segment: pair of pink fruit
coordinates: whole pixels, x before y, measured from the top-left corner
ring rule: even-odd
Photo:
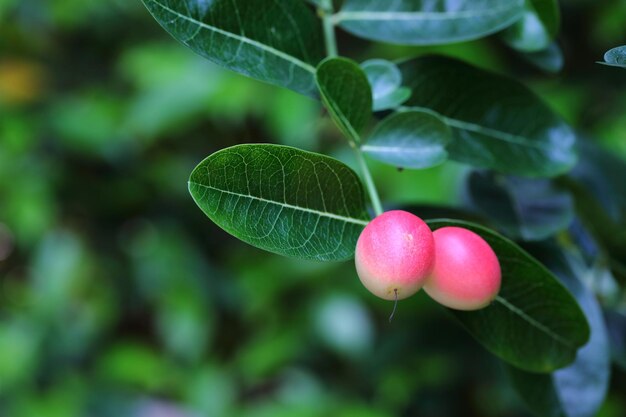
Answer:
[[[357,243],[355,260],[357,272],[363,285],[376,296],[387,300],[404,299],[414,294],[423,287],[427,294],[436,301],[447,307],[459,310],[476,310],[487,306],[498,294],[501,283],[501,271],[498,258],[488,243],[478,235],[466,229],[458,227],[445,227],[432,232],[426,223],[413,214],[403,211],[389,211],[377,217],[367,225],[361,234]]]

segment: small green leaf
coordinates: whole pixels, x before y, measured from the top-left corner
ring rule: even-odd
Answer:
[[[380,59],[373,59],[362,63],[361,67],[366,74],[372,89],[374,102],[373,107],[374,111],[380,111],[398,107],[410,97],[411,91],[405,87],[401,87],[402,81],[402,75],[396,64],[386,60]]]
[[[320,21],[301,0],[215,0],[211,1],[197,0],[142,0],[155,19],[175,38],[199,54],[217,64],[255,79],[285,87],[306,95],[315,96],[316,90],[314,81],[315,67],[324,56],[323,39]]]
[[[536,52],[547,48],[557,35],[560,27],[560,13],[557,0],[530,0],[526,2],[526,8],[521,19],[502,33],[506,42],[512,47],[520,51],[531,52]]]
[[[496,175],[492,172],[481,172],[475,171],[469,175],[467,184],[469,196],[473,205],[479,209],[482,214],[507,235],[515,239],[532,240],[543,240],[570,226],[574,218],[574,205],[571,195],[567,192],[558,188],[549,180],[534,180],[517,177]]]
[[[407,111],[394,114],[388,117],[381,122],[361,149],[373,158],[385,163],[399,167],[417,169],[423,169],[442,164],[447,158],[447,152],[445,148],[451,137],[451,130],[439,117],[428,112],[414,111]]]
[[[189,180],[189,190],[196,203],[209,218],[226,231],[241,240],[259,248],[282,255],[304,259],[334,261],[350,259],[353,255],[359,234],[369,220],[365,205],[364,191],[356,174],[344,164],[332,158],[284,146],[260,144],[256,145],[240,145],[218,151],[207,158],[194,169]]]
[[[509,372],[513,384],[522,398],[533,412],[540,416],[593,417],[603,403],[606,395],[610,376],[610,356],[607,330],[599,303],[593,294],[581,281],[579,277],[587,272],[582,265],[576,265],[557,248],[540,245],[537,252],[543,254],[550,267],[575,296],[591,325],[591,337],[588,343],[579,350],[576,360],[569,366],[550,374],[536,374],[526,372],[510,367]]]
[[[356,62],[343,58],[328,58],[321,63],[317,69],[316,78],[319,90],[324,103],[336,124],[346,136],[356,143],[360,143],[360,133],[370,120],[373,106],[372,99],[372,92],[366,75]]]
[[[484,346],[491,352],[507,362],[521,369],[532,372],[550,372],[568,365],[574,361],[578,349],[588,341],[590,332],[588,324],[582,311],[574,298],[556,278],[551,272],[513,242],[484,227],[468,222],[448,220],[432,220],[427,222],[433,230],[448,226],[464,227],[482,236],[490,245],[498,256],[502,270],[502,286],[499,294],[491,305],[483,309],[475,311],[451,311],[464,327]]]
[[[403,62],[400,66],[405,84],[414,92],[404,106],[414,109],[426,109],[437,112],[453,130],[453,139],[448,148],[451,159],[484,168],[489,168],[510,174],[534,177],[545,177],[558,175],[569,170],[576,163],[575,135],[571,128],[533,93],[523,85],[513,80],[476,68],[457,60],[436,56],[428,56]]]
[[[620,46],[612,49],[606,52],[604,56],[604,62],[597,62],[604,65],[613,66],[624,68],[626,68],[626,45]]]
[[[391,43],[411,45],[432,45],[466,41],[483,37],[507,27],[520,18],[524,8],[524,0],[459,0],[452,2],[441,0],[425,2],[421,0],[383,1],[359,0],[346,0],[342,8],[335,18],[341,27],[347,31],[363,38]]]

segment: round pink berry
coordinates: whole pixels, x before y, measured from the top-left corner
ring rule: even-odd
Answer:
[[[437,230],[433,233],[435,244],[435,261],[432,273],[424,285],[424,289],[430,297],[446,307],[459,310],[476,310],[487,306],[498,294],[501,284],[501,268],[497,257],[490,245],[481,237],[475,233],[466,229],[458,227],[445,227]]]
[[[433,234],[427,225],[418,217],[408,212],[396,210],[387,212],[377,217],[367,225],[359,237],[356,248],[355,261],[357,272],[361,281],[366,288],[375,295],[386,300],[403,299],[408,297],[417,292],[423,285],[425,280],[433,269],[434,245]]]

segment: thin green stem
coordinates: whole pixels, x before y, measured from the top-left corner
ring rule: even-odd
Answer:
[[[383,214],[383,210],[381,202],[377,190],[370,172],[361,150],[358,146],[354,146],[355,153],[361,170],[365,181],[366,187],[370,196],[370,199],[376,216]]]
[[[334,57],[338,56],[338,52],[336,39],[335,32],[335,24],[332,17],[334,11],[333,8],[332,0],[322,0],[320,4],[320,13],[322,17],[326,49],[327,55],[330,57]]]

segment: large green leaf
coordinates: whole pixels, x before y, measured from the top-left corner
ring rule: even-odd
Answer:
[[[454,137],[448,148],[451,159],[477,166],[517,175],[538,177],[558,175],[570,169],[576,162],[575,136],[571,128],[533,93],[519,82],[476,68],[457,60],[436,56],[427,56],[403,62],[400,66],[405,84],[412,89],[412,96],[405,104],[408,108],[432,110],[440,114],[453,129]]]
[[[505,31],[503,35],[508,44],[521,51],[530,52],[535,52],[540,51],[548,47],[558,33],[560,25],[560,12],[557,0],[527,0],[526,5],[526,9],[521,19]]]
[[[301,0],[142,0],[157,21],[175,38],[196,52],[217,64],[256,79],[288,88],[313,97],[316,93],[314,80],[315,66],[324,56],[321,23]]]
[[[437,116],[429,112],[415,111],[408,111],[394,114],[381,121],[372,134],[360,149],[375,159],[401,168],[423,169],[442,164],[447,158],[447,152],[445,147],[451,138],[450,128]]]
[[[476,311],[451,311],[464,327],[482,344],[490,351],[505,361],[521,369],[533,372],[550,372],[568,365],[574,360],[578,349],[588,341],[590,330],[584,315],[575,299],[555,277],[550,271],[513,242],[488,229],[469,222],[447,220],[432,220],[427,222],[433,230],[448,226],[464,227],[482,236],[490,245],[498,256],[502,270],[502,284],[500,293],[492,304],[486,308]]]
[[[552,181],[543,179],[530,179],[517,177],[497,175],[492,172],[476,171],[469,175],[467,183],[469,196],[473,205],[481,211],[483,215],[507,235],[515,239],[532,240],[543,240],[568,227],[574,219],[574,206],[571,194],[557,187]]]
[[[195,201],[205,214],[219,226],[234,236],[254,246],[286,256],[327,261],[348,259],[352,257],[360,233],[369,220],[366,210],[363,188],[356,174],[344,164],[329,157],[284,146],[262,144],[234,146],[214,153],[196,167],[189,180],[189,190]]]
[[[348,59],[342,58],[328,58],[321,63],[317,70],[316,79],[323,101],[336,124],[346,136],[356,143],[360,143],[360,133],[367,124],[371,117],[373,105],[371,88],[367,76],[358,64]]]
[[[524,8],[524,0],[459,0],[452,2],[444,0],[434,0],[428,1],[418,0],[381,1],[369,0],[346,0],[342,8],[335,18],[342,28],[358,36],[368,39],[399,44],[422,45],[442,44],[476,39],[498,31],[510,25],[520,18]]]
[[[589,342],[579,350],[576,360],[569,366],[550,374],[539,374],[526,372],[510,367],[509,372],[512,381],[518,392],[531,409],[539,416],[594,417],[605,399],[610,377],[610,363],[609,340],[605,323],[600,306],[594,295],[580,280],[580,275],[586,273],[584,266],[573,262],[557,249],[541,245],[537,252],[543,254],[550,267],[577,298],[591,326],[591,336]]]

